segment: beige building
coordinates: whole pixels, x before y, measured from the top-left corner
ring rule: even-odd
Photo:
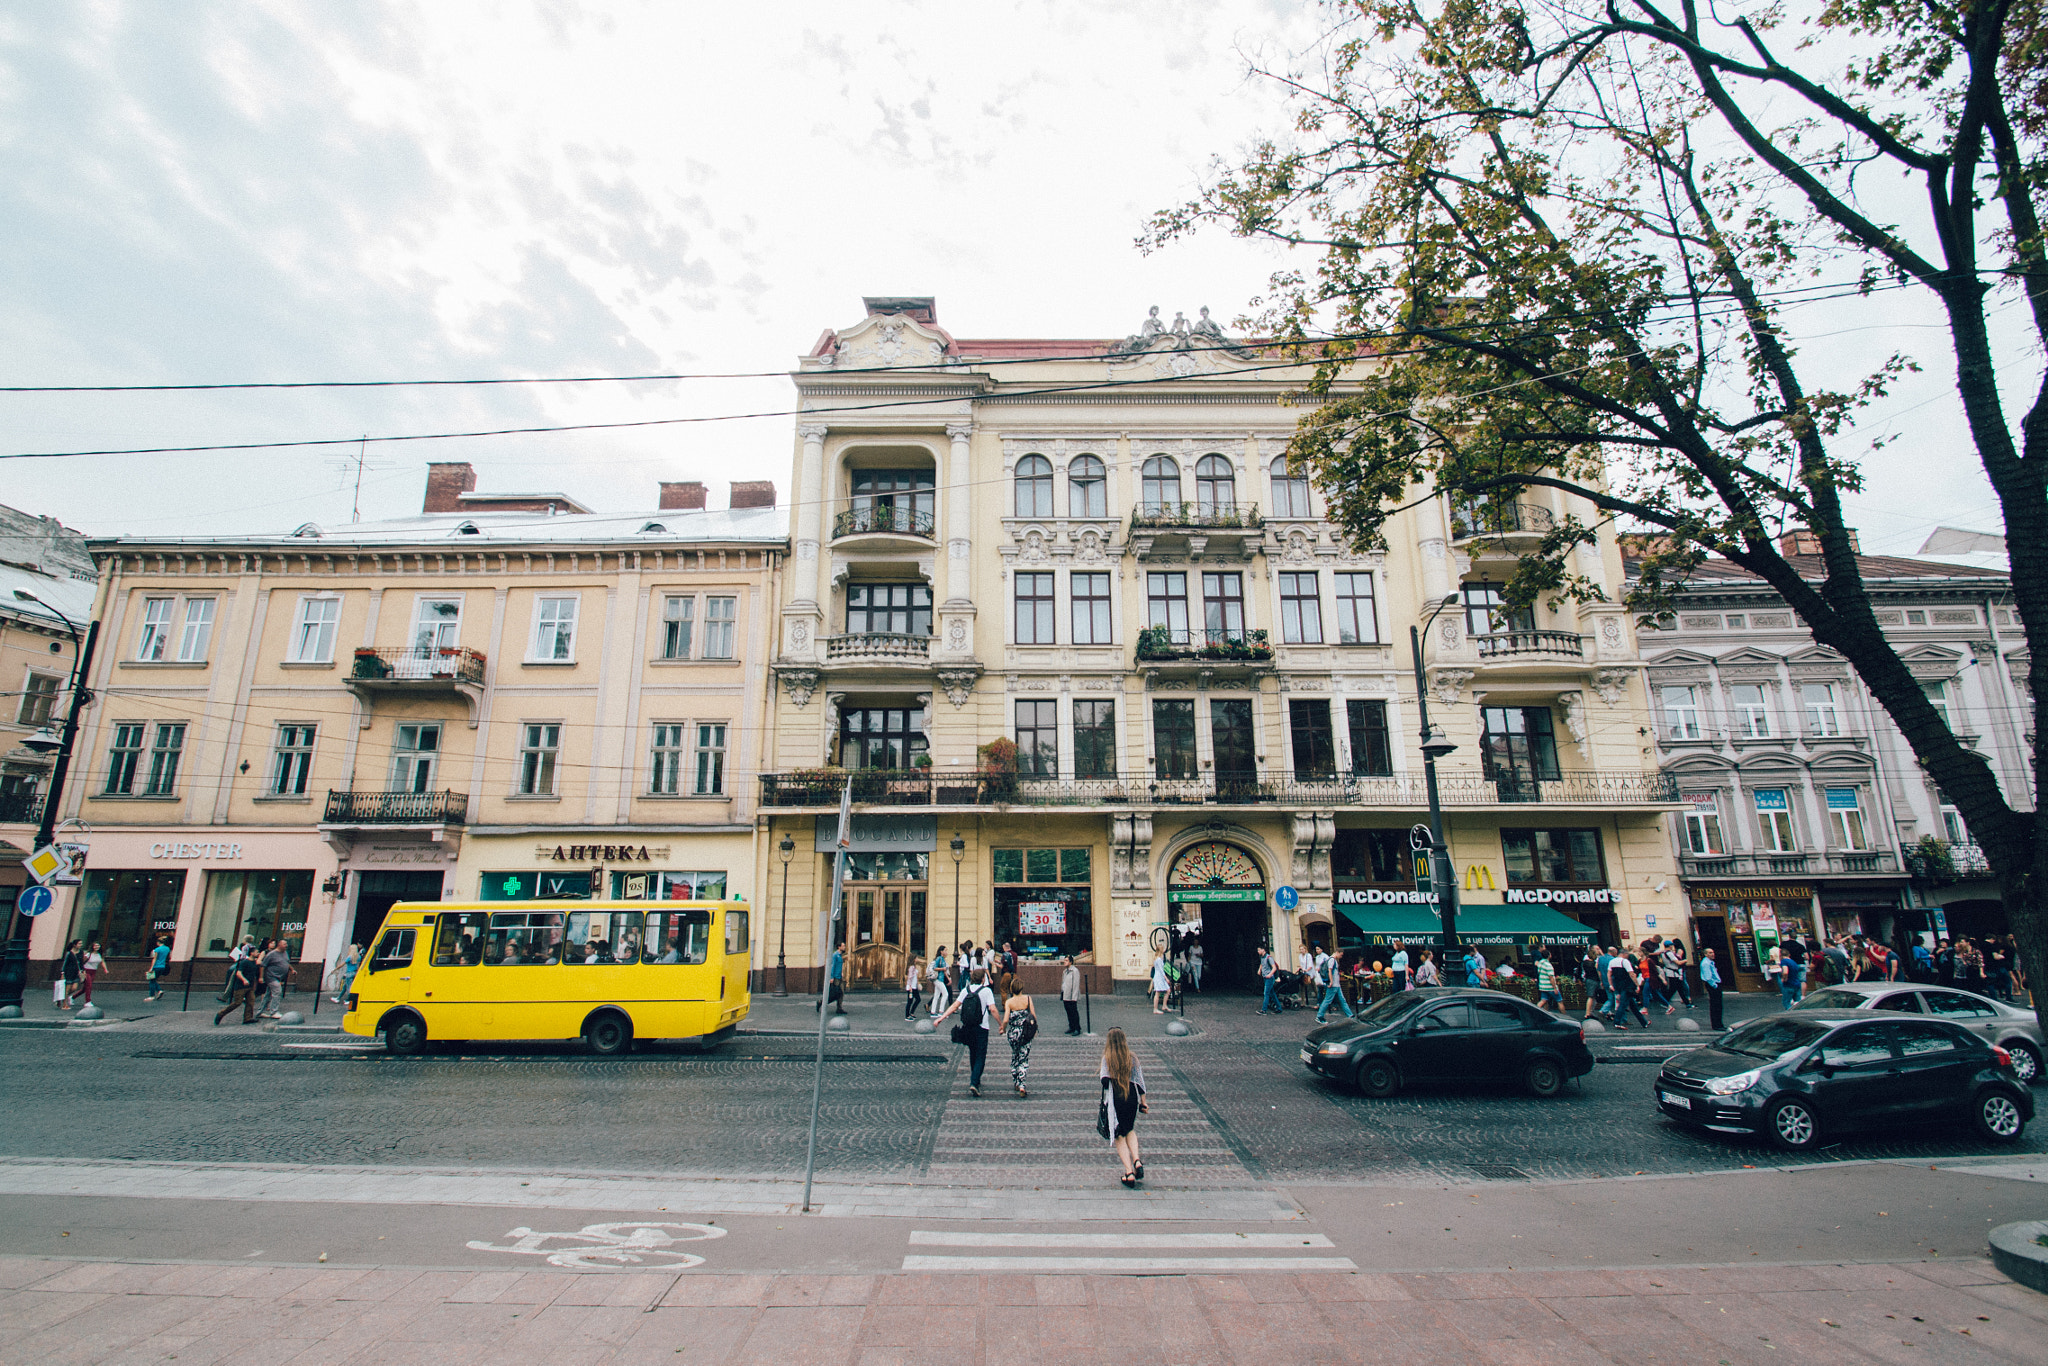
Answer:
[[[31,956],[52,959],[66,933],[102,941],[116,980],[133,979],[156,935],[171,936],[174,963],[221,961],[242,938],[286,937],[297,959],[324,966],[369,935],[395,899],[743,895],[754,892],[754,784],[764,732],[770,611],[787,537],[772,485],[735,484],[732,508],[709,511],[703,484],[663,484],[659,508],[630,515],[594,515],[566,494],[478,495],[468,465],[432,465],[421,516],[284,534],[95,541],[102,633],[90,683],[97,697],[75,755],[63,810],[91,827],[85,884],[37,924]]]
[[[1509,614],[1497,598],[1516,553],[1572,508],[1564,498],[1475,511],[1427,501],[1391,522],[1384,552],[1348,548],[1323,519],[1323,498],[1281,460],[1298,412],[1285,402],[1306,376],[1229,342],[1206,319],[1120,340],[956,340],[928,298],[867,299],[866,317],[826,334],[798,368],[792,551],[775,622],[773,759],[760,776],[770,951],[786,876],[788,961],[811,966],[841,785],[852,774],[856,816],[844,912],[857,975],[888,978],[904,956],[963,939],[1014,940],[1040,958],[1070,952],[1124,983],[1144,978],[1156,947],[1202,945],[1211,981],[1247,982],[1261,942],[1314,940],[1384,958],[1394,942],[1425,944],[1437,922],[1411,875],[1408,829],[1426,816],[1409,629],[1451,593],[1423,641],[1430,711],[1460,747],[1443,765],[1443,798],[1467,919],[1496,958],[1597,935],[1603,943],[1677,929],[1684,904],[1665,821],[1676,792],[1658,772],[1632,622],[1613,604]],[[1574,566],[1620,596],[1622,560],[1606,540]]]

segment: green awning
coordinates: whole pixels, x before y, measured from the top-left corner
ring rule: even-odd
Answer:
[[[1477,905],[1460,905],[1456,924],[1461,943],[1532,948],[1549,945],[1592,945],[1595,930],[1544,905]],[[1367,947],[1388,947],[1410,943],[1441,947],[1442,925],[1432,906],[1395,905],[1337,906],[1337,911],[1362,933]]]

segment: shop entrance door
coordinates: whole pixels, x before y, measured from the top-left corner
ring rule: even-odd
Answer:
[[[442,894],[442,874],[438,872],[380,872],[362,872],[356,875],[357,888],[350,942],[370,945],[390,908],[400,901],[440,901]]]
[[[1204,953],[1203,991],[1259,989],[1257,969],[1261,948],[1268,934],[1264,902],[1232,901],[1182,904],[1177,907],[1180,920],[1198,916],[1202,927],[1198,935],[1175,939],[1176,947],[1200,940]]]
[[[1720,916],[1695,916],[1692,923],[1694,942],[1689,958],[1696,973],[1707,949],[1712,949],[1723,986],[1734,987],[1733,960],[1725,919]]]
[[[928,888],[923,883],[876,882],[846,884],[843,889],[840,926],[849,943],[848,987],[871,986],[899,990],[909,954],[925,952]]]

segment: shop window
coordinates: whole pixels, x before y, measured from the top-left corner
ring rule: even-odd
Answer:
[[[1015,642],[1020,645],[1056,643],[1055,620],[1055,575],[1048,573],[1019,573],[1014,576]]]
[[[1050,884],[1064,882],[1088,883],[1090,875],[1090,850],[1086,848],[997,848],[992,851],[993,880],[998,884],[1010,883]]]
[[[1311,507],[1310,482],[1304,467],[1283,455],[1271,465],[1274,508],[1274,516],[1281,518],[1308,518],[1312,516]]]
[[[1788,853],[1797,851],[1797,842],[1794,834],[1788,790],[1782,789],[1757,789],[1754,793],[1754,802],[1757,815],[1761,848],[1767,853]]]
[[[1196,744],[1194,702],[1190,700],[1154,700],[1153,705],[1153,736],[1156,776],[1161,779],[1191,779],[1197,776],[1198,767]]]
[[[698,871],[665,871],[634,873],[614,871],[610,875],[610,893],[613,900],[725,900],[728,874],[722,870]]]
[[[1413,876],[1413,855],[1408,829],[1338,829],[1332,849],[1332,871],[1336,880],[1384,883],[1409,883]]]
[[[1051,463],[1043,455],[1031,454],[1022,458],[1016,466],[1015,483],[1014,516],[1021,518],[1048,518],[1054,515],[1053,477]]]
[[[523,739],[520,755],[520,773],[518,791],[520,795],[554,795],[561,728],[559,724],[531,723],[523,726]]]
[[[685,660],[691,657],[693,638],[695,599],[689,596],[669,595],[664,600],[662,658],[672,660]]]
[[[711,596],[706,599],[703,646],[703,658],[708,659],[731,659],[736,657],[736,614],[737,598],[729,596]]]
[[[298,614],[292,638],[292,661],[299,663],[327,663],[332,661],[341,604],[337,597],[308,597],[300,599]]]
[[[285,938],[294,961],[300,956],[314,876],[312,871],[256,871],[210,872],[202,910],[199,938],[201,956],[229,954],[238,943],[249,941],[259,946],[269,938]]]
[[[1078,518],[1103,518],[1107,516],[1106,482],[1105,466],[1099,458],[1091,455],[1082,455],[1073,460],[1068,469],[1070,516]]]
[[[1074,701],[1075,770],[1077,778],[1114,778],[1117,773],[1115,722],[1115,704],[1112,700],[1083,700]]]
[[[1373,574],[1369,572],[1339,572],[1334,575],[1339,644],[1360,644],[1377,643],[1379,639]]]
[[[1718,800],[1715,794],[1710,793],[1686,793],[1682,795],[1689,808],[1684,815],[1687,853],[1698,856],[1719,856],[1727,852],[1718,812]]]
[[[590,900],[592,891],[591,874],[587,869],[580,871],[520,871],[486,872],[481,875],[478,900],[483,901],[559,900]]]
[[[1081,961],[1091,961],[1093,944],[1090,914],[1090,851],[1085,848],[993,849],[995,939],[1015,944],[1021,956],[1044,961],[1069,953]]]
[[[1072,635],[1074,644],[1111,644],[1112,639],[1111,575],[1100,572],[1076,572],[1070,575]]]
[[[1293,771],[1296,781],[1327,780],[1335,774],[1335,750],[1329,703],[1326,699],[1298,700],[1289,701],[1290,732],[1293,750]]]
[[[28,674],[17,715],[17,725],[34,729],[41,729],[49,724],[61,680],[57,676],[32,673]]]
[[[1319,575],[1314,572],[1284,572],[1279,575],[1280,586],[1282,639],[1284,643],[1322,643],[1323,637],[1319,591]]]
[[[849,881],[906,881],[923,882],[928,880],[930,854],[922,851],[876,851],[872,852],[848,852],[845,877]]]
[[[309,724],[285,723],[278,726],[273,760],[271,796],[297,796],[306,794],[315,739],[316,726]]]
[[[1868,849],[1867,832],[1857,789],[1853,787],[1830,787],[1825,789],[1825,798],[1836,847],[1847,850],[1861,851]]]
[[[148,952],[159,934],[170,935],[176,932],[185,876],[183,870],[172,872],[87,870],[81,887],[70,936],[100,943],[102,954],[109,958],[140,957]]]
[[[1392,775],[1391,742],[1386,703],[1382,700],[1347,700],[1347,716],[1351,747],[1352,773],[1359,776],[1388,776]]]
[[[1509,884],[1606,884],[1598,829],[1504,829],[1501,833],[1504,858]]]

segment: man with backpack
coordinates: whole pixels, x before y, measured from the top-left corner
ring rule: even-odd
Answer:
[[[1349,1018],[1356,1017],[1343,993],[1340,978],[1340,964],[1325,951],[1318,949],[1314,962],[1317,980],[1324,985],[1317,1011],[1316,1020],[1320,1023],[1325,1021],[1329,1010],[1334,1003]]]
[[[993,991],[986,983],[986,968],[976,968],[971,972],[969,984],[958,1000],[933,1022],[935,1026],[957,1013],[961,1018],[951,1032],[952,1041],[966,1045],[970,1055],[970,1094],[978,1099],[988,1050],[991,1019],[996,1007]]]
[[[214,1018],[213,1024],[218,1027],[223,1017],[233,1011],[238,1000],[243,1009],[242,1024],[254,1022],[256,1018],[256,995],[261,982],[262,970],[260,961],[254,954],[246,954],[232,962],[226,990],[230,993],[228,1003]]]
[[[1259,1013],[1283,1014],[1279,1001],[1278,992],[1278,964],[1270,946],[1263,946],[1257,970],[1262,986],[1262,1005]]]

